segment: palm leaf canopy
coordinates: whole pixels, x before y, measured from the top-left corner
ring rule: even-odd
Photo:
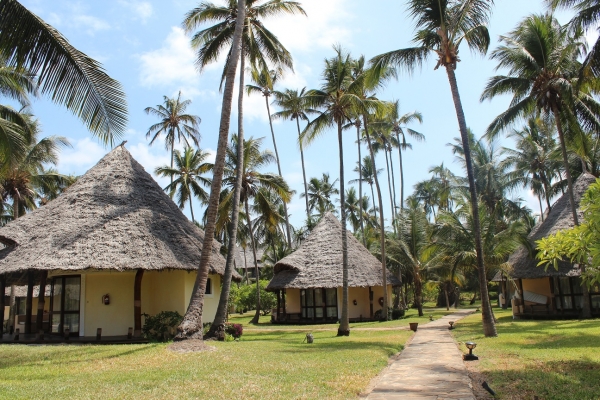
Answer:
[[[27,69],[36,76],[42,93],[49,95],[53,101],[66,107],[81,119],[92,133],[104,143],[111,144],[124,133],[127,123],[127,103],[121,85],[107,74],[99,63],[73,47],[63,35],[36,15],[29,11],[16,0],[0,0],[0,56],[6,59],[7,65]]]

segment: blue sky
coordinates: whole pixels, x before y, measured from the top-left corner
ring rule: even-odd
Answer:
[[[156,166],[169,164],[169,154],[161,142],[149,147],[145,135],[149,126],[157,121],[143,112],[144,108],[162,103],[163,95],[175,96],[180,89],[184,97],[193,100],[188,112],[201,116],[201,148],[213,152],[216,147],[221,99],[218,89],[222,62],[211,65],[200,76],[194,66],[194,54],[180,25],[185,13],[197,5],[199,1],[177,0],[150,1],[134,0],[71,1],[67,0],[21,0],[23,4],[65,35],[75,47],[102,63],[108,74],[122,83],[128,99],[129,123],[125,137],[129,151],[151,173]],[[265,21],[265,25],[273,31],[294,56],[295,73],[287,73],[278,88],[319,88],[323,60],[333,55],[332,45],[338,44],[355,56],[364,54],[367,59],[384,52],[410,46],[414,25],[407,17],[405,2],[396,0],[303,0],[302,4],[309,16],[289,16]],[[459,134],[447,77],[443,69],[433,71],[436,62],[432,59],[412,76],[402,74],[382,91],[379,97],[388,100],[400,100],[402,113],[417,110],[423,114],[424,124],[410,126],[426,135],[426,142],[413,144],[413,149],[404,154],[406,192],[410,194],[415,183],[429,177],[428,169],[443,162],[456,173],[463,173],[446,144]],[[82,174],[110,150],[99,143],[73,115],[43,98],[33,102],[33,111],[42,124],[44,136],[61,135],[69,138],[74,148],[61,151],[59,170],[64,173]],[[456,73],[468,125],[479,137],[494,117],[507,108],[509,98],[500,98],[480,104],[479,97],[487,79],[494,74],[495,63],[488,59],[470,54],[464,47]],[[297,192],[289,208],[292,223],[299,228],[304,218],[304,200],[297,195],[303,191],[299,152],[296,143],[296,127],[292,122],[276,122],[275,129],[284,177]],[[542,0],[498,0],[489,26],[495,49],[498,36],[509,31],[527,15],[545,11]],[[337,137],[332,129],[305,150],[307,176],[312,177],[327,172],[335,179],[339,176]],[[255,95],[245,99],[245,136],[265,137],[264,145],[272,149],[264,98]],[[344,152],[346,182],[357,177],[353,171],[357,160],[354,130],[346,132]],[[537,201],[526,191],[513,194],[524,198],[531,208],[537,211]],[[387,184],[382,187],[385,209],[389,210]],[[569,16],[562,13],[557,16],[564,24]],[[385,162],[382,154],[377,168],[384,167]],[[231,126],[237,127],[235,111]],[[200,216],[199,205],[195,205],[195,214]],[[158,179],[162,187],[167,181]],[[274,163],[269,171],[276,172]]]

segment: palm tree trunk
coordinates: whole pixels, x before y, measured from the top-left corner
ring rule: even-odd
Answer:
[[[232,275],[234,267],[234,255],[236,250],[239,213],[239,207],[242,185],[244,158],[244,136],[243,123],[244,67],[244,50],[243,43],[240,58],[240,73],[238,107],[238,132],[237,157],[236,180],[232,202],[231,221],[229,224],[229,234],[228,247],[225,270],[223,275],[221,291],[218,305],[215,317],[207,335],[209,337],[215,337],[220,328],[222,328],[227,319],[228,303],[230,291]]]
[[[497,333],[489,299],[482,247],[480,222],[479,217],[478,200],[477,196],[471,156],[469,139],[465,117],[460,98],[455,74],[452,66],[446,66],[446,68],[456,112],[463,146],[469,184],[473,218],[473,227],[477,259],[477,263],[479,276],[479,283],[482,299],[482,321],[484,334],[486,337],[497,336]]]
[[[217,151],[213,172],[213,180],[206,215],[205,236],[196,279],[188,307],[181,324],[177,327],[178,333],[174,340],[198,339],[202,340],[203,331],[202,318],[204,303],[204,297],[210,261],[212,254],[212,246],[220,195],[227,148],[234,83],[241,45],[241,39],[245,17],[245,0],[239,0],[235,31],[233,36],[230,62],[227,68],[224,92],[221,113]]]
[[[362,178],[361,174],[362,168],[361,147],[360,132],[360,122],[358,119],[355,124],[357,131],[357,136],[358,158],[358,163],[359,177],[358,181],[359,185],[359,205],[360,213],[359,217],[361,232],[364,247],[367,247],[366,240],[364,229],[363,213],[362,202],[363,195],[362,188]]]
[[[2,336],[4,332],[4,326],[5,304],[5,294],[6,282],[6,278],[3,274],[1,277],[0,275],[0,341],[2,340]]]
[[[244,245],[243,249],[244,257],[244,267],[246,279],[246,283],[248,286],[249,282],[248,271],[247,261],[246,248]]]
[[[400,182],[401,188],[401,198],[400,207],[401,213],[403,209],[404,193],[404,185],[403,170],[403,166],[400,139],[398,132],[397,134],[397,138],[399,145],[398,149],[399,161]]]
[[[556,106],[554,106],[553,111],[558,133],[559,137],[564,166],[567,179],[569,197],[573,219],[576,226],[579,225],[578,217],[575,203],[574,198],[573,185],[570,171],[569,169],[568,158],[564,136],[562,125],[560,118],[559,112]]]
[[[261,307],[260,300],[260,286],[259,281],[260,279],[259,274],[259,270],[257,261],[256,248],[254,236],[248,203],[248,199],[246,197],[245,203],[246,216],[249,234],[251,241],[251,246],[253,254],[254,266],[255,266],[256,282],[257,296],[256,311],[254,316],[250,323],[257,324],[259,321]]]
[[[19,201],[18,197],[15,196],[13,199],[13,219],[16,220],[19,216]]]
[[[365,131],[367,141],[373,169],[375,185],[377,190],[379,207],[380,209],[379,215],[380,227],[380,240],[381,254],[382,276],[383,295],[382,316],[384,320],[388,320],[388,306],[387,283],[386,253],[385,240],[385,231],[383,209],[380,185],[378,180],[375,159],[371,141],[366,116],[363,116],[364,131]]]
[[[174,133],[172,127],[171,129],[171,159],[170,166],[171,170],[173,170],[174,160]],[[171,181],[171,186],[173,182],[173,176],[171,173],[170,177]]]
[[[393,199],[394,213],[396,220],[398,217],[398,215],[396,207],[397,207],[396,191],[395,182],[394,169],[392,155],[391,149],[390,148],[389,157],[390,165],[391,177],[392,185]]]
[[[337,121],[339,156],[340,180],[340,195],[342,235],[342,268],[343,276],[342,299],[342,311],[337,336],[349,336],[350,332],[349,323],[348,282],[348,263],[347,240],[346,220],[345,195],[345,182],[344,171],[343,148],[342,125],[342,121],[338,119]]]
[[[544,219],[544,215],[543,206],[542,202],[541,195],[538,195],[539,204],[540,208],[540,214],[541,220],[543,223]]]
[[[447,312],[450,308],[448,292],[447,284],[445,282],[444,285],[444,290],[446,306]]]
[[[372,194],[373,208],[375,217],[377,218],[377,216],[376,199],[374,192],[373,185],[372,181],[370,184],[370,186]]]
[[[299,123],[299,119],[297,116],[296,119],[298,132],[299,144],[301,156],[301,160],[303,179],[305,195],[306,210],[307,218],[308,220],[310,217],[310,210],[308,200],[308,193],[306,176],[303,152],[303,148],[301,140],[301,133]]]
[[[390,200],[392,220],[392,225],[394,233],[394,234],[398,233],[396,232],[395,219],[396,221],[394,206],[392,189],[391,182],[391,178],[388,155],[387,151],[384,147],[384,151],[386,162],[386,168],[389,194]]]
[[[265,96],[266,105],[269,119],[269,122],[274,148],[277,164],[279,176],[282,177],[282,175],[279,155],[278,154],[272,121],[270,110],[269,102],[268,100],[268,96]],[[292,243],[290,226],[288,213],[287,208],[287,203],[283,201],[284,210],[285,214],[286,228],[286,234],[289,248],[292,248]]]
[[[195,223],[193,208],[192,203],[192,196],[190,196],[189,199],[190,213],[191,211],[192,222]]]
[[[415,305],[417,308],[418,312],[418,316],[423,316],[422,295],[422,283],[419,271],[418,272],[418,267],[415,267],[413,274],[414,274],[414,297]]]

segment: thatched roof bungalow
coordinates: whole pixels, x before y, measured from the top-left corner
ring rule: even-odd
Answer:
[[[274,267],[274,276],[266,290],[277,292],[280,305],[273,316],[275,321],[287,321],[291,320],[306,321],[320,320],[335,322],[341,315],[342,282],[342,224],[331,212],[322,218],[299,248],[293,253],[276,263]],[[350,318],[354,320],[367,320],[375,318],[375,314],[383,302],[383,288],[381,262],[368,251],[349,231],[347,235],[349,272],[349,306]],[[391,288],[400,284],[396,277],[388,272],[387,277],[388,305],[391,300]]]
[[[568,193],[564,193],[553,205],[545,217],[544,221],[535,226],[528,237],[530,248],[523,246],[516,251],[509,257],[508,262],[510,269],[508,276],[514,284],[502,283],[505,298],[509,299],[514,297],[513,314],[520,317],[539,316],[576,316],[582,307],[583,297],[579,266],[566,261],[560,262],[558,270],[551,267],[546,268],[537,266],[539,261],[535,258],[536,250],[536,241],[565,229],[573,227],[574,223]],[[578,210],[581,198],[588,188],[596,179],[593,175],[586,173],[579,176],[574,185],[574,195]],[[600,309],[600,290],[596,286],[590,294],[593,308]],[[582,214],[579,210],[579,219],[582,220]],[[503,281],[496,276],[496,280]]]
[[[0,242],[8,247],[0,251],[0,277],[4,277],[6,284],[40,283],[44,285],[47,277],[51,288],[51,304],[43,304],[43,311],[50,314],[51,323],[48,328],[51,333],[63,333],[68,327],[72,335],[94,336],[98,327],[106,336],[127,334],[128,327],[135,327],[135,335],[141,331],[141,312],[153,315],[163,311],[185,312],[193,287],[204,238],[204,232],[191,223],[154,180],[123,146],[117,146],[81,177],[63,194],[46,205],[0,228]],[[220,277],[224,272],[225,260],[219,253],[220,243],[213,241],[205,310],[205,321],[214,318],[220,289]],[[242,278],[237,274],[233,274],[236,280]]]

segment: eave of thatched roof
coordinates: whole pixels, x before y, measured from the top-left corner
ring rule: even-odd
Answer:
[[[274,267],[274,276],[267,287],[267,290],[277,290],[285,288],[334,288],[342,286],[342,225],[332,213],[328,213],[321,219],[301,246],[293,253],[279,261]],[[365,287],[382,286],[382,275],[381,262],[368,251],[351,233],[347,231],[349,287]],[[387,277],[387,283],[395,286],[400,284],[397,278],[388,272]]]
[[[529,235],[528,239],[533,249],[532,255],[524,245],[509,257],[508,262],[512,268],[510,275],[512,278],[531,279],[553,276],[580,276],[579,268],[568,262],[559,262],[557,271],[552,265],[547,268],[543,266],[537,267],[538,261],[535,257],[535,242],[561,230],[573,227],[574,223],[571,210],[568,193],[565,193],[555,202],[550,211],[546,216],[544,221],[535,226]],[[579,209],[580,201],[583,195],[590,185],[597,180],[594,176],[586,173],[581,175],[573,185],[575,201],[578,209],[578,214],[580,221],[582,218],[582,213]]]
[[[181,211],[154,180],[123,146],[118,146],[104,157],[64,193],[56,199],[0,229],[0,241],[8,247],[0,251],[0,273],[12,277],[22,276],[24,271],[60,270],[69,271],[90,269],[123,271],[128,270],[163,270],[170,269],[193,270],[197,269],[205,233],[186,218]],[[213,240],[210,273],[224,274],[225,260],[219,253],[220,244]],[[238,274],[234,272],[234,279],[242,280]]]

